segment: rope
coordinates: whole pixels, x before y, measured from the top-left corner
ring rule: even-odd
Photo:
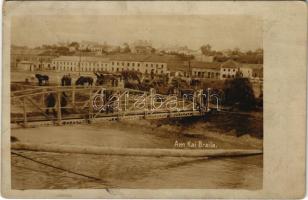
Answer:
[[[23,155],[12,151],[11,153],[18,156],[31,161],[46,166],[56,169],[67,172],[73,174],[88,178],[89,179],[91,179],[97,181],[103,182],[105,184],[107,183],[103,180],[99,178],[83,174],[72,171],[71,170],[65,169],[55,166],[39,161],[36,160]]]

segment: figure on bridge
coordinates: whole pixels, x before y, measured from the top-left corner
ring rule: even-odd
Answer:
[[[71,82],[72,80],[70,76],[70,74],[66,75],[64,75],[61,80],[61,86],[71,86]]]
[[[49,115],[49,110],[52,109],[53,113],[56,118],[57,114],[54,107],[55,107],[56,101],[55,96],[51,93],[49,93],[46,99],[46,103],[45,101],[47,107],[46,110],[46,114]]]
[[[67,104],[67,97],[68,97],[65,92],[62,92],[61,97],[61,101],[60,99],[61,103],[60,102],[61,106],[61,113],[66,114],[70,113],[66,110],[65,106],[66,108]]]

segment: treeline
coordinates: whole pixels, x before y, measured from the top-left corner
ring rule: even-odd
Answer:
[[[259,96],[255,96],[251,82],[246,78],[236,77],[238,78],[233,79],[229,79],[224,81],[223,84],[218,87],[212,87],[211,92],[212,90],[212,94],[216,94],[219,98],[219,102],[224,108],[232,110],[247,111],[259,110],[263,108],[263,95],[262,91]],[[216,103],[216,99],[214,98],[213,97],[212,102],[214,104]]]

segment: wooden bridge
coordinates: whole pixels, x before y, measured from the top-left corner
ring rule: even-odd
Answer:
[[[105,88],[101,86],[41,86],[33,88],[11,91],[11,123],[12,127],[26,127],[48,125],[63,125],[70,124],[89,123],[97,121],[132,119],[153,119],[196,116],[202,116],[210,110],[209,97],[209,91],[205,91],[201,90],[197,91],[192,94],[185,94],[181,96],[177,95],[166,95],[156,94],[153,88],[148,92],[124,88]],[[46,102],[50,101],[50,95],[54,101],[54,106],[51,106]]]

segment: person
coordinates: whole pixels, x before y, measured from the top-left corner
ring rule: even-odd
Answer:
[[[46,114],[49,115],[49,109],[52,109],[54,115],[56,118],[56,112],[54,106],[55,108],[56,100],[53,94],[51,93],[49,93],[46,99],[46,106],[47,106],[46,110]]]
[[[67,77],[68,78],[67,81],[67,85],[70,86],[71,86],[72,82],[71,84],[72,80],[72,79],[69,73]]]
[[[61,99],[61,113],[68,114],[68,112],[65,107],[67,106],[67,96],[65,92],[62,92]]]

